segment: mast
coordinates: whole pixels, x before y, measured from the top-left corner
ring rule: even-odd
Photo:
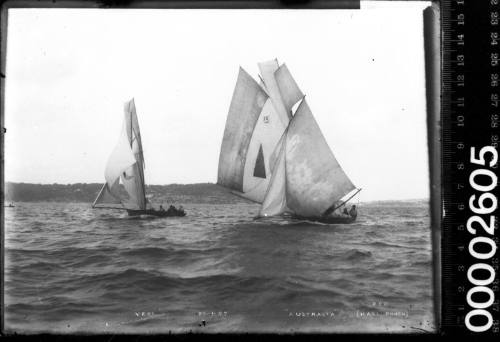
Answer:
[[[143,159],[140,132],[135,106],[134,99],[132,99],[124,104],[125,120],[127,131],[128,145],[134,156],[135,163],[121,175],[121,179],[130,198],[129,204],[136,208],[144,210],[146,206],[145,187],[143,169]]]
[[[128,104],[130,114],[131,124],[131,128],[133,132],[133,141],[131,141],[131,148],[134,141],[136,142],[138,150],[136,154],[135,153],[138,166],[138,183],[140,191],[141,209],[145,209],[147,201],[146,197],[145,184],[144,170],[145,166],[141,135],[140,136],[140,131],[134,98],[132,98]]]
[[[108,160],[105,171],[105,176],[106,182],[103,186],[92,206],[101,208],[103,207],[121,209],[145,209],[147,201],[145,195],[145,186],[143,168],[144,168],[142,147],[138,122],[135,110],[134,100],[133,99],[124,104],[124,119],[120,136],[117,143]],[[120,180],[129,196],[128,199],[120,195],[118,188]],[[121,207],[110,206],[109,204],[119,204]]]

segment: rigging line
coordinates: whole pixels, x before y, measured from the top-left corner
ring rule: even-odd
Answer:
[[[133,127],[132,118],[131,105],[129,101],[128,108],[128,114],[129,114],[127,119],[128,119],[130,127],[130,146],[132,149],[133,135]]]
[[[357,191],[346,200],[344,201],[339,205],[333,209],[333,211],[335,210],[346,203],[352,198],[359,193],[362,189],[360,188],[358,189],[357,190]]]
[[[146,191],[144,175],[143,175],[142,171],[138,166],[139,179],[140,183],[141,183],[143,199],[144,201],[144,206],[146,206],[147,200],[146,195]],[[142,198],[141,199],[142,201]]]
[[[127,208],[123,207],[119,207],[103,206],[94,206],[91,208],[98,209],[109,209],[124,210],[128,210]]]
[[[144,163],[144,159],[142,153],[142,146],[139,145],[140,164],[141,164],[139,167],[139,161],[136,161],[135,166],[136,164],[136,168],[138,175],[138,180],[136,180],[136,185],[142,189],[142,191],[141,192],[143,196],[141,196],[141,203],[143,200],[144,206],[145,206],[147,202],[145,184],[145,178],[143,172]],[[134,141],[137,136],[137,135],[133,129],[133,127],[131,127],[131,129],[134,134]]]
[[[286,156],[287,137],[289,125],[285,130],[283,138],[284,138],[283,143],[282,150],[283,148],[282,152],[284,155],[284,167],[285,185],[285,189],[284,193],[285,201],[285,208],[288,208],[288,192],[289,184],[288,186],[287,167],[287,154]]]
[[[100,198],[101,194],[104,190],[104,187],[105,189],[107,183],[104,183],[99,192],[98,195],[94,201],[92,205],[92,208],[94,208],[98,199]]]
[[[356,195],[362,190],[362,188],[358,188],[357,191],[346,200],[339,204],[340,205],[335,206],[335,204],[334,204],[327,209],[322,215],[322,216],[326,216],[330,214],[340,207],[344,205],[346,203]],[[359,201],[359,199],[357,200]],[[359,202],[357,203],[359,204]]]

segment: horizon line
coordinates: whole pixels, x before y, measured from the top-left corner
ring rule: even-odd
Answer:
[[[46,186],[55,185],[72,185],[83,184],[87,185],[94,184],[103,184],[103,182],[93,182],[87,183],[83,182],[77,183],[41,183],[21,182],[5,181],[4,184],[10,183],[13,184],[19,184],[42,185],[48,185]],[[417,198],[413,197],[412,198],[392,199],[378,199],[364,200],[358,201],[361,203],[373,202],[392,201],[430,201],[430,196],[426,198],[422,197]],[[161,186],[182,185],[190,185],[209,184],[221,187],[222,188],[226,188],[213,182],[198,182],[196,183],[179,183],[157,184],[147,184],[146,186]]]

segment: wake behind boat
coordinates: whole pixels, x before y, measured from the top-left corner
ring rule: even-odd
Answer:
[[[105,176],[106,182],[102,187],[96,199],[92,205],[93,208],[102,208],[126,210],[129,216],[139,216],[143,215],[159,217],[181,216],[185,216],[186,214],[182,207],[176,208],[172,205],[165,211],[160,204],[159,209],[155,209],[146,197],[144,173],[145,168],[142,144],[134,98],[125,104],[125,115],[121,133],[119,139],[118,143],[108,159],[105,171]],[[122,185],[125,191],[121,191],[120,185]]]
[[[285,64],[279,65],[276,59],[258,64],[260,71],[260,83],[256,82],[244,69],[240,69],[228,115],[219,159],[218,184],[228,188],[238,195],[261,204],[259,217],[275,216],[287,214],[297,218],[328,223],[351,223],[356,220],[357,210],[355,205],[346,213],[340,210],[361,190],[355,187],[334,156],[325,139],[302,93]]]

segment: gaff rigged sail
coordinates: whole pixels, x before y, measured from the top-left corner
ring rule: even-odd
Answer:
[[[244,175],[246,158],[250,142],[256,123],[268,97],[264,91],[246,71],[240,68],[236,85],[230,106],[222,143],[219,161],[218,172],[218,184],[239,192],[243,192]]]
[[[141,138],[134,100],[132,100],[125,104],[124,108],[127,137],[136,162],[122,172],[121,180],[129,196],[127,203],[127,206],[135,209],[146,209],[147,200],[145,194],[144,169],[144,161]]]
[[[243,191],[240,195],[256,202],[260,203],[264,200],[271,177],[274,160],[273,152],[286,127],[279,118],[274,108],[270,99],[268,99],[261,112],[252,134],[247,153],[245,163],[244,172]]]
[[[111,154],[108,160],[105,171],[105,177],[106,181],[93,204],[93,207],[107,207],[127,209],[145,209],[147,202],[145,195],[144,171],[144,160],[142,146],[138,121],[136,113],[134,99],[124,104],[124,120],[118,142]],[[118,189],[120,181],[123,185],[128,197],[122,195]]]
[[[279,66],[276,59],[258,64],[261,74],[261,85],[257,84],[248,74],[241,69],[226,125],[219,163],[219,184],[229,187],[240,195],[261,203],[260,216],[275,216],[286,212],[305,217],[319,217],[324,215],[342,199],[356,188],[341,167],[330,149],[301,91],[285,64]],[[269,95],[262,106],[257,94]],[[302,99],[293,116],[292,109]]]
[[[241,67],[240,69],[227,120],[219,159],[218,184],[227,187],[237,194],[253,201],[260,203],[264,200],[271,176],[272,154],[279,140],[289,121],[288,117],[280,117],[262,79],[260,85],[245,71]],[[278,67],[264,67],[265,73],[271,75]]]
[[[278,61],[276,59],[259,63],[258,65],[265,88],[271,100],[279,118],[285,127],[289,124],[288,123],[291,118],[291,112],[287,110],[284,104],[277,81],[275,77],[275,73],[279,67]]]
[[[333,204],[356,188],[341,167],[329,147],[307,103],[304,98],[300,104],[288,128],[286,135],[286,195],[288,208],[298,215],[303,216],[316,217],[320,216]]]
[[[278,215],[287,212],[306,217],[320,217],[325,211],[355,188],[335,158],[321,132],[305,99],[300,104],[285,133],[278,159],[260,214],[262,216]]]
[[[288,69],[286,65],[287,64],[283,64],[275,71],[274,75],[284,104],[287,112],[291,113],[294,105],[302,99],[304,95],[298,86]]]

